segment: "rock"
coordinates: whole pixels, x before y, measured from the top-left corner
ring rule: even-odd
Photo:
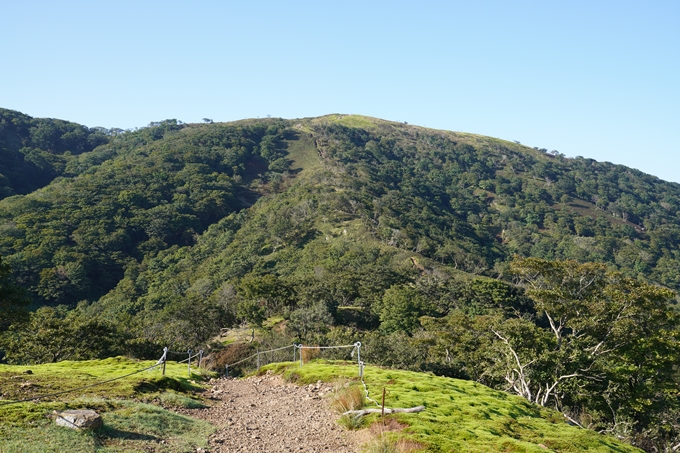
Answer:
[[[69,410],[65,411],[54,411],[56,425],[78,430],[91,429],[96,429],[102,426],[103,422],[102,417],[96,412],[92,410]]]

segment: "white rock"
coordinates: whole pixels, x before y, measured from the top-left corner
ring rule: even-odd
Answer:
[[[86,429],[96,429],[102,426],[103,422],[102,417],[96,412],[92,410],[68,410],[66,411],[54,411],[55,418],[55,422],[57,425],[79,430]]]

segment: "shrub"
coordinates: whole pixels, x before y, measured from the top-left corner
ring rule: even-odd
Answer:
[[[342,414],[348,411],[357,410],[363,408],[365,405],[365,396],[360,386],[355,385],[353,386],[343,386],[335,391],[332,397],[330,405],[332,409]]]
[[[304,347],[301,351],[303,363],[307,363],[313,359],[318,357],[320,355],[320,351],[321,351],[319,347]]]

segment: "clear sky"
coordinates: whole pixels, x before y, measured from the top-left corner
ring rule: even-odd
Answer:
[[[261,0],[143,1],[0,0],[0,107],[15,109],[35,117],[61,118],[92,126],[131,128],[170,118],[195,123],[206,117],[220,122],[269,115],[287,118],[307,117],[335,113],[355,113],[430,127],[488,135],[561,152],[570,157],[579,155],[631,166],[665,179],[680,182],[680,148],[676,136],[680,129],[680,1],[573,0],[568,2],[515,0],[493,1],[269,1]]]

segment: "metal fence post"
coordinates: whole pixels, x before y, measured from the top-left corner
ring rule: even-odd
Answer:
[[[359,369],[359,374],[362,379],[363,377],[363,362],[361,361],[360,350],[361,346],[361,342],[356,342],[355,345],[357,349],[357,357]]]
[[[198,367],[201,368],[202,368],[203,351],[204,350],[200,350],[199,353],[199,363]]]
[[[188,351],[188,376],[191,377],[191,367],[190,369],[191,361],[191,354],[192,350],[190,348]]]
[[[296,360],[296,349],[297,347],[295,343],[293,343],[293,364]]]
[[[259,373],[260,367],[260,352],[258,348],[257,353],[257,369]]]
[[[225,365],[225,377],[228,377],[229,375],[229,365],[227,365],[229,364]]]
[[[166,346],[164,349],[162,367],[162,374],[164,377],[166,370],[166,365],[168,349]]]
[[[303,354],[302,354],[304,346],[302,345],[304,344],[300,344],[299,346],[300,352],[299,350],[300,360],[300,368],[303,364]]]

